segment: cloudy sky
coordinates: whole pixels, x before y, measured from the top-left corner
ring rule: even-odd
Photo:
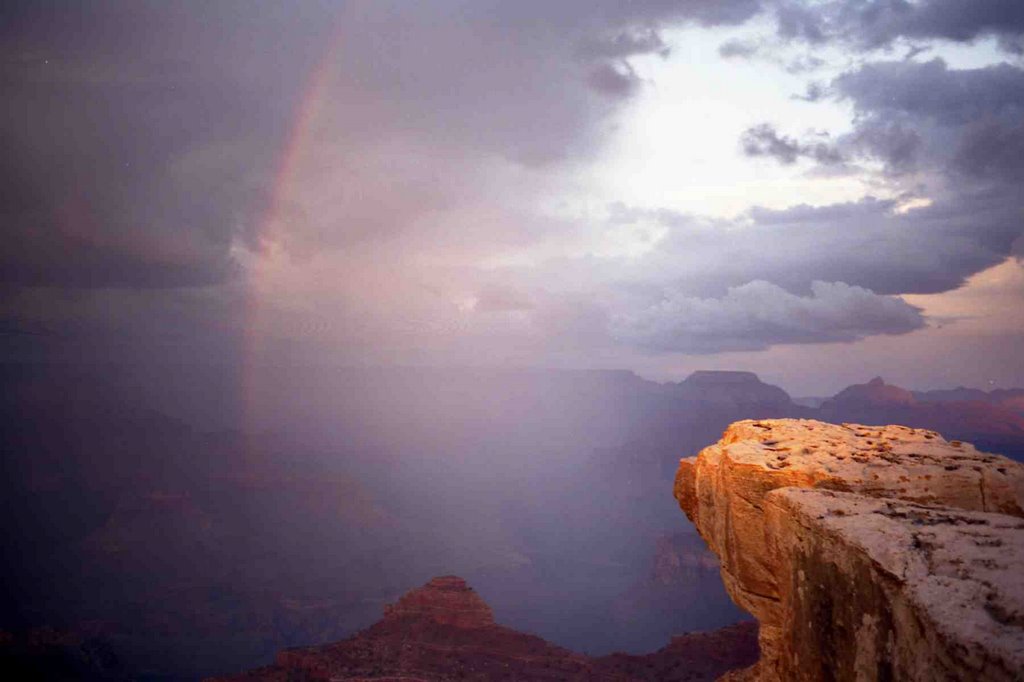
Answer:
[[[4,358],[181,362],[510,365],[629,368],[653,379],[677,379],[697,368],[749,368],[799,394],[826,393],[877,374],[912,387],[1024,385],[1024,3],[1014,0],[533,0],[124,2],[5,2],[0,9],[0,176],[4,247],[0,252],[0,336]]]

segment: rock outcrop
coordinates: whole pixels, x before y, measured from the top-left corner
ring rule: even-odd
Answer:
[[[439,624],[463,628],[480,628],[495,624],[492,611],[486,603],[463,579],[456,576],[442,576],[434,578],[421,588],[410,592],[401,597],[396,603],[385,606],[385,617],[394,619],[410,617],[416,619],[427,619]]]
[[[386,607],[384,619],[347,640],[323,646],[289,649],[279,652],[273,665],[226,678],[237,682],[296,682],[302,680],[331,680],[353,682],[364,680],[401,680],[405,682],[448,680],[564,680],[618,682],[645,680],[666,682],[712,680],[727,671],[750,665],[758,658],[756,624],[749,621],[708,633],[695,633],[674,637],[666,647],[647,655],[615,654],[598,658],[589,657],[549,643],[541,638],[495,624],[490,608],[460,577],[442,576],[403,596],[394,604]]]
[[[806,420],[741,421],[729,427],[719,442],[680,462],[674,491],[680,505],[721,560],[723,580],[733,599],[759,619],[762,659],[750,676],[762,680],[875,679],[1022,679],[1024,657],[1024,467],[1004,457],[983,453],[960,441],[948,442],[934,432],[898,426],[836,425]]]

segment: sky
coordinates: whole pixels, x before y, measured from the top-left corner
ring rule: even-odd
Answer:
[[[222,2],[5,2],[0,10],[0,178],[4,247],[0,252],[0,356],[9,361],[383,365],[484,365],[630,369],[656,380],[678,380],[697,368],[749,369],[799,395],[824,395],[878,374],[911,388],[1024,386],[1024,3],[1012,0],[560,0]]]

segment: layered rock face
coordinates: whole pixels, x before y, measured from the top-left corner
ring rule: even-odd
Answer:
[[[760,620],[761,661],[751,675],[762,680],[877,679],[1022,679],[1024,653],[1024,466],[1003,457],[983,453],[959,441],[948,442],[934,432],[898,426],[836,425],[807,420],[741,421],[729,427],[719,442],[680,463],[674,491],[680,505],[721,560],[723,580],[733,599]]]

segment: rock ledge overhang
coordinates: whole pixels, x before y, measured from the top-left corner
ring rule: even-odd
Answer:
[[[1024,466],[1006,458],[978,451],[970,444],[945,440],[936,432],[899,426],[834,425],[816,421],[781,419],[737,422],[728,428],[719,442],[680,462],[675,485],[675,498],[720,560],[723,579],[733,599],[759,619],[762,660],[749,675],[766,680],[869,679],[1024,679]]]

